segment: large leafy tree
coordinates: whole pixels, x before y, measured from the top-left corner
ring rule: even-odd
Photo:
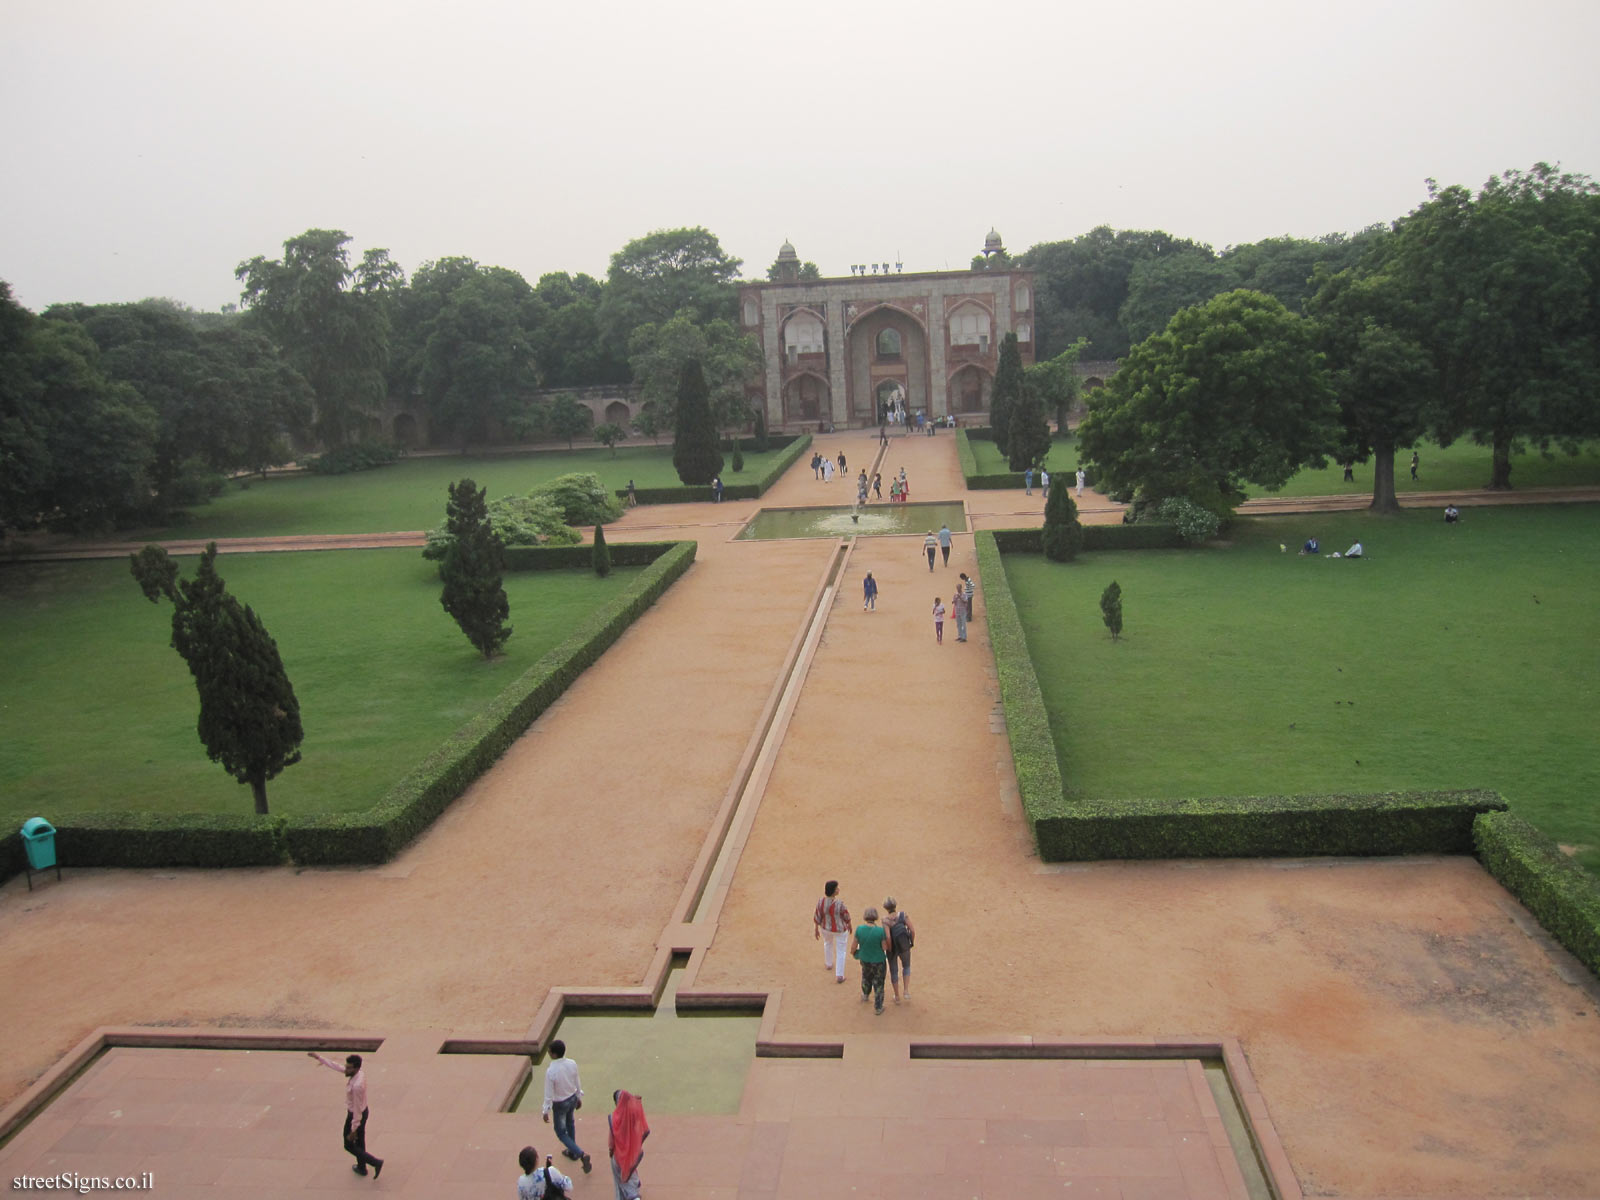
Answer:
[[[222,473],[240,469],[258,470],[291,457],[286,436],[303,432],[310,422],[311,402],[309,387],[266,338],[239,327],[237,319],[225,322],[199,321],[200,316],[168,300],[146,300],[134,304],[64,305],[47,310],[46,317],[78,322],[98,346],[100,367],[113,379],[133,386],[155,418],[156,430],[150,474],[156,503],[160,508],[203,501],[207,484]]]
[[[133,387],[109,380],[98,366],[99,350],[77,323],[41,319],[14,302],[8,285],[0,281],[0,528],[31,528],[54,521],[79,531],[107,528],[148,505],[156,420]]]
[[[156,604],[163,596],[174,605],[171,643],[189,666],[199,694],[200,706],[197,729],[208,755],[240,783],[250,785],[258,815],[268,813],[266,783],[301,758],[299,748],[304,736],[299,706],[277,647],[254,611],[229,593],[215,567],[217,546],[208,543],[193,580],[180,580],[177,566],[162,548],[153,544],[130,556],[132,572],[146,598]]]
[[[991,390],[990,423],[995,443],[1001,452],[1009,455],[1011,420],[1012,412],[1020,401],[1023,379],[1023,372],[1017,336],[1009,331],[1001,340],[996,372]]]
[[[1081,384],[1074,367],[1087,344],[1085,338],[1079,340],[1048,360],[1023,367],[1024,385],[1035,388],[1046,411],[1056,422],[1059,433],[1067,432],[1069,414],[1081,395]]]
[[[634,330],[648,323],[664,323],[686,308],[697,322],[734,319],[737,301],[736,281],[742,261],[725,254],[716,236],[702,227],[656,231],[630,242],[612,256],[597,317],[603,334],[617,350],[631,353],[630,340]]]
[[[707,486],[723,467],[719,433],[712,413],[706,381],[699,360],[690,358],[681,369],[675,407],[675,436],[673,450],[673,464],[681,481],[688,486]]]
[[[1133,268],[1140,262],[1182,252],[1206,250],[1200,244],[1159,231],[1114,230],[1103,225],[1073,240],[1037,244],[1021,255],[1020,264],[1036,273],[1036,349],[1041,354],[1055,355],[1082,337],[1087,339],[1085,359],[1113,359],[1126,353],[1131,343],[1118,318],[1127,299]]]
[[[384,251],[368,250],[359,265],[352,269],[346,247],[351,238],[342,231],[313,229],[284,242],[284,257],[272,261],[260,256],[240,263],[235,273],[243,286],[242,301],[312,388],[316,402],[316,430],[326,445],[342,445],[365,432],[372,412],[384,399],[389,347],[389,312],[392,294],[403,278]]]
[[[1110,383],[1091,397],[1088,414],[1078,431],[1081,456],[1096,465],[1100,487],[1111,492],[1138,493],[1151,502],[1178,495],[1225,515],[1242,497],[1245,482],[1278,488],[1303,466],[1319,463],[1338,442],[1337,412],[1312,323],[1287,311],[1276,299],[1240,289],[1179,312],[1164,330],[1133,349]]]
[[[1119,319],[1131,343],[1135,344],[1162,330],[1179,310],[1208,300],[1213,296],[1240,286],[1237,273],[1231,265],[1219,259],[1206,247],[1148,259],[1136,263],[1130,276],[1128,297],[1119,312]]]
[[[759,348],[752,337],[727,320],[698,321],[688,309],[659,324],[649,323],[635,330],[630,341],[630,363],[644,403],[654,409],[662,423],[673,423],[678,389],[684,366],[692,360],[701,365],[715,424],[721,428],[742,428],[750,419],[750,406],[745,385],[760,373],[762,361]]]
[[[451,540],[439,570],[443,583],[440,603],[486,660],[492,658],[514,631],[506,623],[510,608],[503,586],[504,546],[492,527],[488,511],[485,488],[478,488],[469,477],[449,486],[445,531]]]
[[[1342,431],[1337,456],[1346,463],[1373,460],[1372,510],[1383,514],[1399,511],[1394,485],[1394,459],[1397,448],[1412,445],[1424,430],[1437,401],[1437,372],[1417,333],[1416,314],[1379,265],[1376,269],[1349,268],[1321,279],[1320,288],[1307,305],[1316,322],[1338,404]]]
[[[436,431],[453,435],[463,444],[488,441],[492,427],[518,415],[526,406],[528,394],[540,382],[528,330],[531,323],[532,290],[518,273],[502,268],[473,269],[445,291],[441,303],[424,326],[426,334],[419,352],[417,382]]]
[[[599,307],[606,285],[586,274],[547,273],[540,278],[534,290],[534,318],[529,333],[545,387],[559,388],[626,383],[630,377],[626,356],[618,346],[600,334]]]
[[[1463,435],[1492,448],[1491,488],[1509,488],[1511,451],[1520,443],[1546,448],[1554,441],[1575,449],[1575,439],[1596,433],[1597,336],[1600,332],[1600,196],[1592,180],[1540,163],[1531,170],[1492,177],[1475,197],[1465,187],[1430,188],[1430,200],[1398,224],[1394,250],[1386,268],[1416,311],[1439,376],[1440,404],[1433,431],[1443,444]]]

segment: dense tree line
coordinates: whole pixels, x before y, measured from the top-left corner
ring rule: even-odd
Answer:
[[[315,444],[338,449],[381,434],[376,419],[385,400],[424,412],[433,440],[465,447],[498,436],[575,438],[588,432],[589,412],[571,398],[535,402],[535,393],[634,382],[646,401],[638,432],[653,438],[672,428],[684,364],[699,363],[713,423],[723,431],[748,426],[747,384],[760,368],[756,344],[735,322],[740,260],[726,254],[715,235],[700,227],[653,231],[616,251],[604,278],[551,272],[532,285],[516,271],[455,256],[425,262],[409,281],[383,248],[353,256],[346,232],[314,229],[285,241],[282,256],[240,262],[241,310],[201,315],[167,301],[54,307],[38,317],[17,306],[0,284],[0,527],[25,528],[48,522],[79,530],[159,517],[214,490],[227,473],[263,469]],[[1208,413],[1204,378],[1248,379],[1270,369],[1271,352],[1252,355],[1230,336],[1210,336],[1207,321],[1231,329],[1246,317],[1264,332],[1309,330],[1314,349],[1305,357],[1295,331],[1293,362],[1307,364],[1306,397],[1330,387],[1337,400],[1338,433],[1300,458],[1378,459],[1375,507],[1394,502],[1383,458],[1421,436],[1474,439],[1494,447],[1494,485],[1507,485],[1511,451],[1520,444],[1569,446],[1593,433],[1600,238],[1593,185],[1543,166],[1494,179],[1476,195],[1463,187],[1435,188],[1416,211],[1388,226],[1314,239],[1274,238],[1221,250],[1160,231],[1096,229],[1077,237],[974,261],[974,270],[1020,265],[1035,271],[1035,366],[1026,372],[1027,434],[1016,461],[1038,453],[1034,401],[1059,422],[1075,397],[1074,359],[1128,358],[1124,381],[1099,398],[1090,436],[1106,476],[1147,492],[1211,472],[1192,498],[1215,510],[1243,486],[1281,475],[1280,446],[1239,470],[1193,449],[1173,448],[1159,481],[1137,479],[1116,462],[1109,407],[1138,401],[1168,411],[1192,439],[1239,415],[1235,396]],[[1188,337],[1238,360],[1238,376],[1202,369]],[[1024,395],[1009,379],[998,394],[1001,425]],[[1268,310],[1227,296],[1270,297]]]

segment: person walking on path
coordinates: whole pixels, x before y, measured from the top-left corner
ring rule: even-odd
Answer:
[[[902,502],[907,501],[909,496],[909,487],[905,468],[902,466],[899,471],[899,477],[901,497]]]
[[[1034,475],[1033,467],[1031,465],[1024,470],[1025,495],[1032,496],[1032,487]]]
[[[1418,480],[1419,456],[1418,451],[1414,450],[1410,462],[1410,478],[1414,481]]]
[[[1086,479],[1086,471],[1080,466],[1076,471],[1076,490],[1079,497],[1083,495]]]
[[[650,1132],[640,1098],[620,1088],[613,1093],[615,1108],[608,1118],[608,1147],[616,1200],[639,1200],[642,1185],[637,1171],[643,1157],[643,1144]]]
[[[714,503],[721,503],[723,496],[724,486],[719,474],[714,477],[712,483],[713,497]]]
[[[821,463],[822,473],[822,478],[824,482],[831,482],[834,472],[834,468],[832,460],[827,458],[823,458]]]
[[[878,592],[878,584],[869,570],[863,579],[863,593],[864,597],[863,610],[875,610],[875,603]]]
[[[915,931],[908,914],[898,911],[897,900],[890,895],[884,902],[884,926],[889,935],[888,973],[895,1004],[901,1004],[902,996],[909,1001],[911,965],[911,950],[914,943]]]
[[[811,463],[814,473],[814,479],[819,479],[821,476],[821,465],[822,459],[819,452],[814,452]]]
[[[569,1193],[573,1186],[572,1180],[559,1171],[550,1162],[540,1168],[538,1150],[530,1145],[521,1150],[517,1159],[524,1174],[518,1180],[517,1200],[542,1200],[551,1195],[552,1189],[559,1189],[564,1194]]]
[[[551,1060],[546,1072],[542,1111],[542,1120],[553,1125],[555,1134],[564,1147],[563,1153],[568,1159],[581,1162],[584,1173],[592,1171],[592,1159],[575,1141],[574,1113],[582,1105],[582,1091],[577,1063],[566,1056],[565,1042],[556,1038],[549,1046]]]
[[[837,984],[845,982],[845,962],[850,930],[850,917],[848,908],[839,897],[837,880],[830,880],[825,883],[824,895],[818,902],[814,915],[814,937],[823,940],[825,969],[835,970]]]
[[[880,500],[882,499],[881,484],[881,473],[875,472],[872,485],[874,497]]]
[[[936,636],[936,643],[942,645],[942,635],[946,610],[941,598],[936,596],[932,611]]]
[[[638,502],[634,480],[630,478],[627,485],[626,493],[625,507],[630,508],[638,506]]]
[[[942,565],[947,567],[952,543],[952,534],[946,522],[938,533],[938,540],[943,560]]]
[[[940,540],[930,530],[926,535],[923,547],[927,556],[928,568],[931,573],[934,569],[935,560]]]
[[[963,586],[958,583],[956,591],[953,596],[951,605],[956,624],[957,642],[967,642],[967,622],[970,615],[966,608],[966,599]],[[966,580],[966,575],[962,574],[961,579]],[[886,906],[889,912],[894,911]]]
[[[880,447],[887,447],[888,443],[887,432],[887,423],[880,423]]]
[[[845,452],[841,450],[838,456],[838,468],[841,474],[847,472],[847,461]]]
[[[366,1149],[365,1136],[369,1115],[366,1083],[361,1055],[349,1054],[342,1065],[316,1052],[308,1052],[308,1056],[324,1067],[340,1072],[346,1077],[346,1114],[343,1125],[343,1144],[346,1151],[357,1159],[352,1168],[354,1174],[366,1176],[370,1165],[374,1181],[380,1174],[385,1161],[371,1155]]]
[[[1041,495],[1047,501],[1051,481],[1049,471],[1041,466],[1040,470],[1041,486]]]
[[[887,931],[877,924],[879,914],[876,907],[868,907],[864,913],[865,923],[857,927],[851,939],[850,952],[859,962],[862,970],[861,1001],[866,1002],[870,996],[874,997],[876,1015],[882,1015],[884,1008],[884,989],[889,940]]]
[[[975,595],[975,581],[963,573],[962,577],[963,597],[967,620],[970,621],[973,617],[973,607]]]

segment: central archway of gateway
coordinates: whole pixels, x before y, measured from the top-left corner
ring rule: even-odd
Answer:
[[[877,425],[885,419],[884,402],[897,385],[902,391],[907,411],[931,413],[929,342],[921,321],[912,314],[891,305],[882,305],[860,316],[846,331],[846,385],[849,420],[852,425]]]

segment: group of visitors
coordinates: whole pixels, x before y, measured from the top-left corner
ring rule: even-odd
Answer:
[[[835,472],[835,462],[816,451],[811,459],[810,464],[814,472],[814,477],[825,482],[831,482]],[[847,471],[847,456],[842,450],[837,457],[837,471],[842,474]]]
[[[935,596],[932,612],[934,623],[936,643],[942,645],[944,621],[947,615],[952,615],[956,623],[958,642],[967,642],[967,626],[972,614],[972,605],[975,588],[973,581],[963,572],[947,610],[940,596]]]
[[[555,1038],[549,1045],[550,1061],[545,1073],[542,1120],[552,1125],[564,1157],[580,1164],[585,1175],[592,1170],[592,1158],[576,1141],[575,1114],[582,1106],[583,1095],[577,1062],[567,1056],[564,1041]],[[643,1157],[643,1144],[650,1132],[640,1097],[620,1089],[613,1092],[614,1109],[608,1117],[608,1149],[616,1200],[639,1200],[641,1185],[638,1169]],[[378,1179],[385,1162],[367,1152],[365,1139],[369,1116],[363,1060],[359,1054],[348,1055],[342,1064],[313,1051],[308,1054],[321,1065],[341,1072],[346,1078],[346,1112],[343,1129],[344,1148],[355,1158],[353,1173]],[[532,1144],[521,1149],[517,1159],[522,1172],[517,1183],[517,1200],[561,1200],[569,1195],[574,1181],[555,1167],[552,1156],[546,1156],[541,1166],[539,1151]]]
[[[890,503],[903,503],[908,500],[909,492],[909,485],[905,470],[903,466],[896,477],[891,480]]]
[[[1356,541],[1350,548],[1341,555],[1340,552],[1335,551],[1325,557],[1333,559],[1343,558],[1347,559],[1362,558],[1364,554],[1364,549],[1361,541]],[[1299,556],[1317,556],[1320,552],[1320,540],[1313,535],[1307,539],[1299,551]]]
[[[908,914],[901,912],[893,895],[884,899],[882,921],[878,907],[870,906],[863,912],[864,923],[852,928],[849,911],[840,894],[838,880],[828,880],[814,911],[814,938],[823,942],[824,969],[834,971],[837,984],[845,982],[846,954],[861,964],[861,1003],[873,998],[876,1015],[884,1012],[886,974],[896,1005],[910,998],[911,953],[916,933]]]

